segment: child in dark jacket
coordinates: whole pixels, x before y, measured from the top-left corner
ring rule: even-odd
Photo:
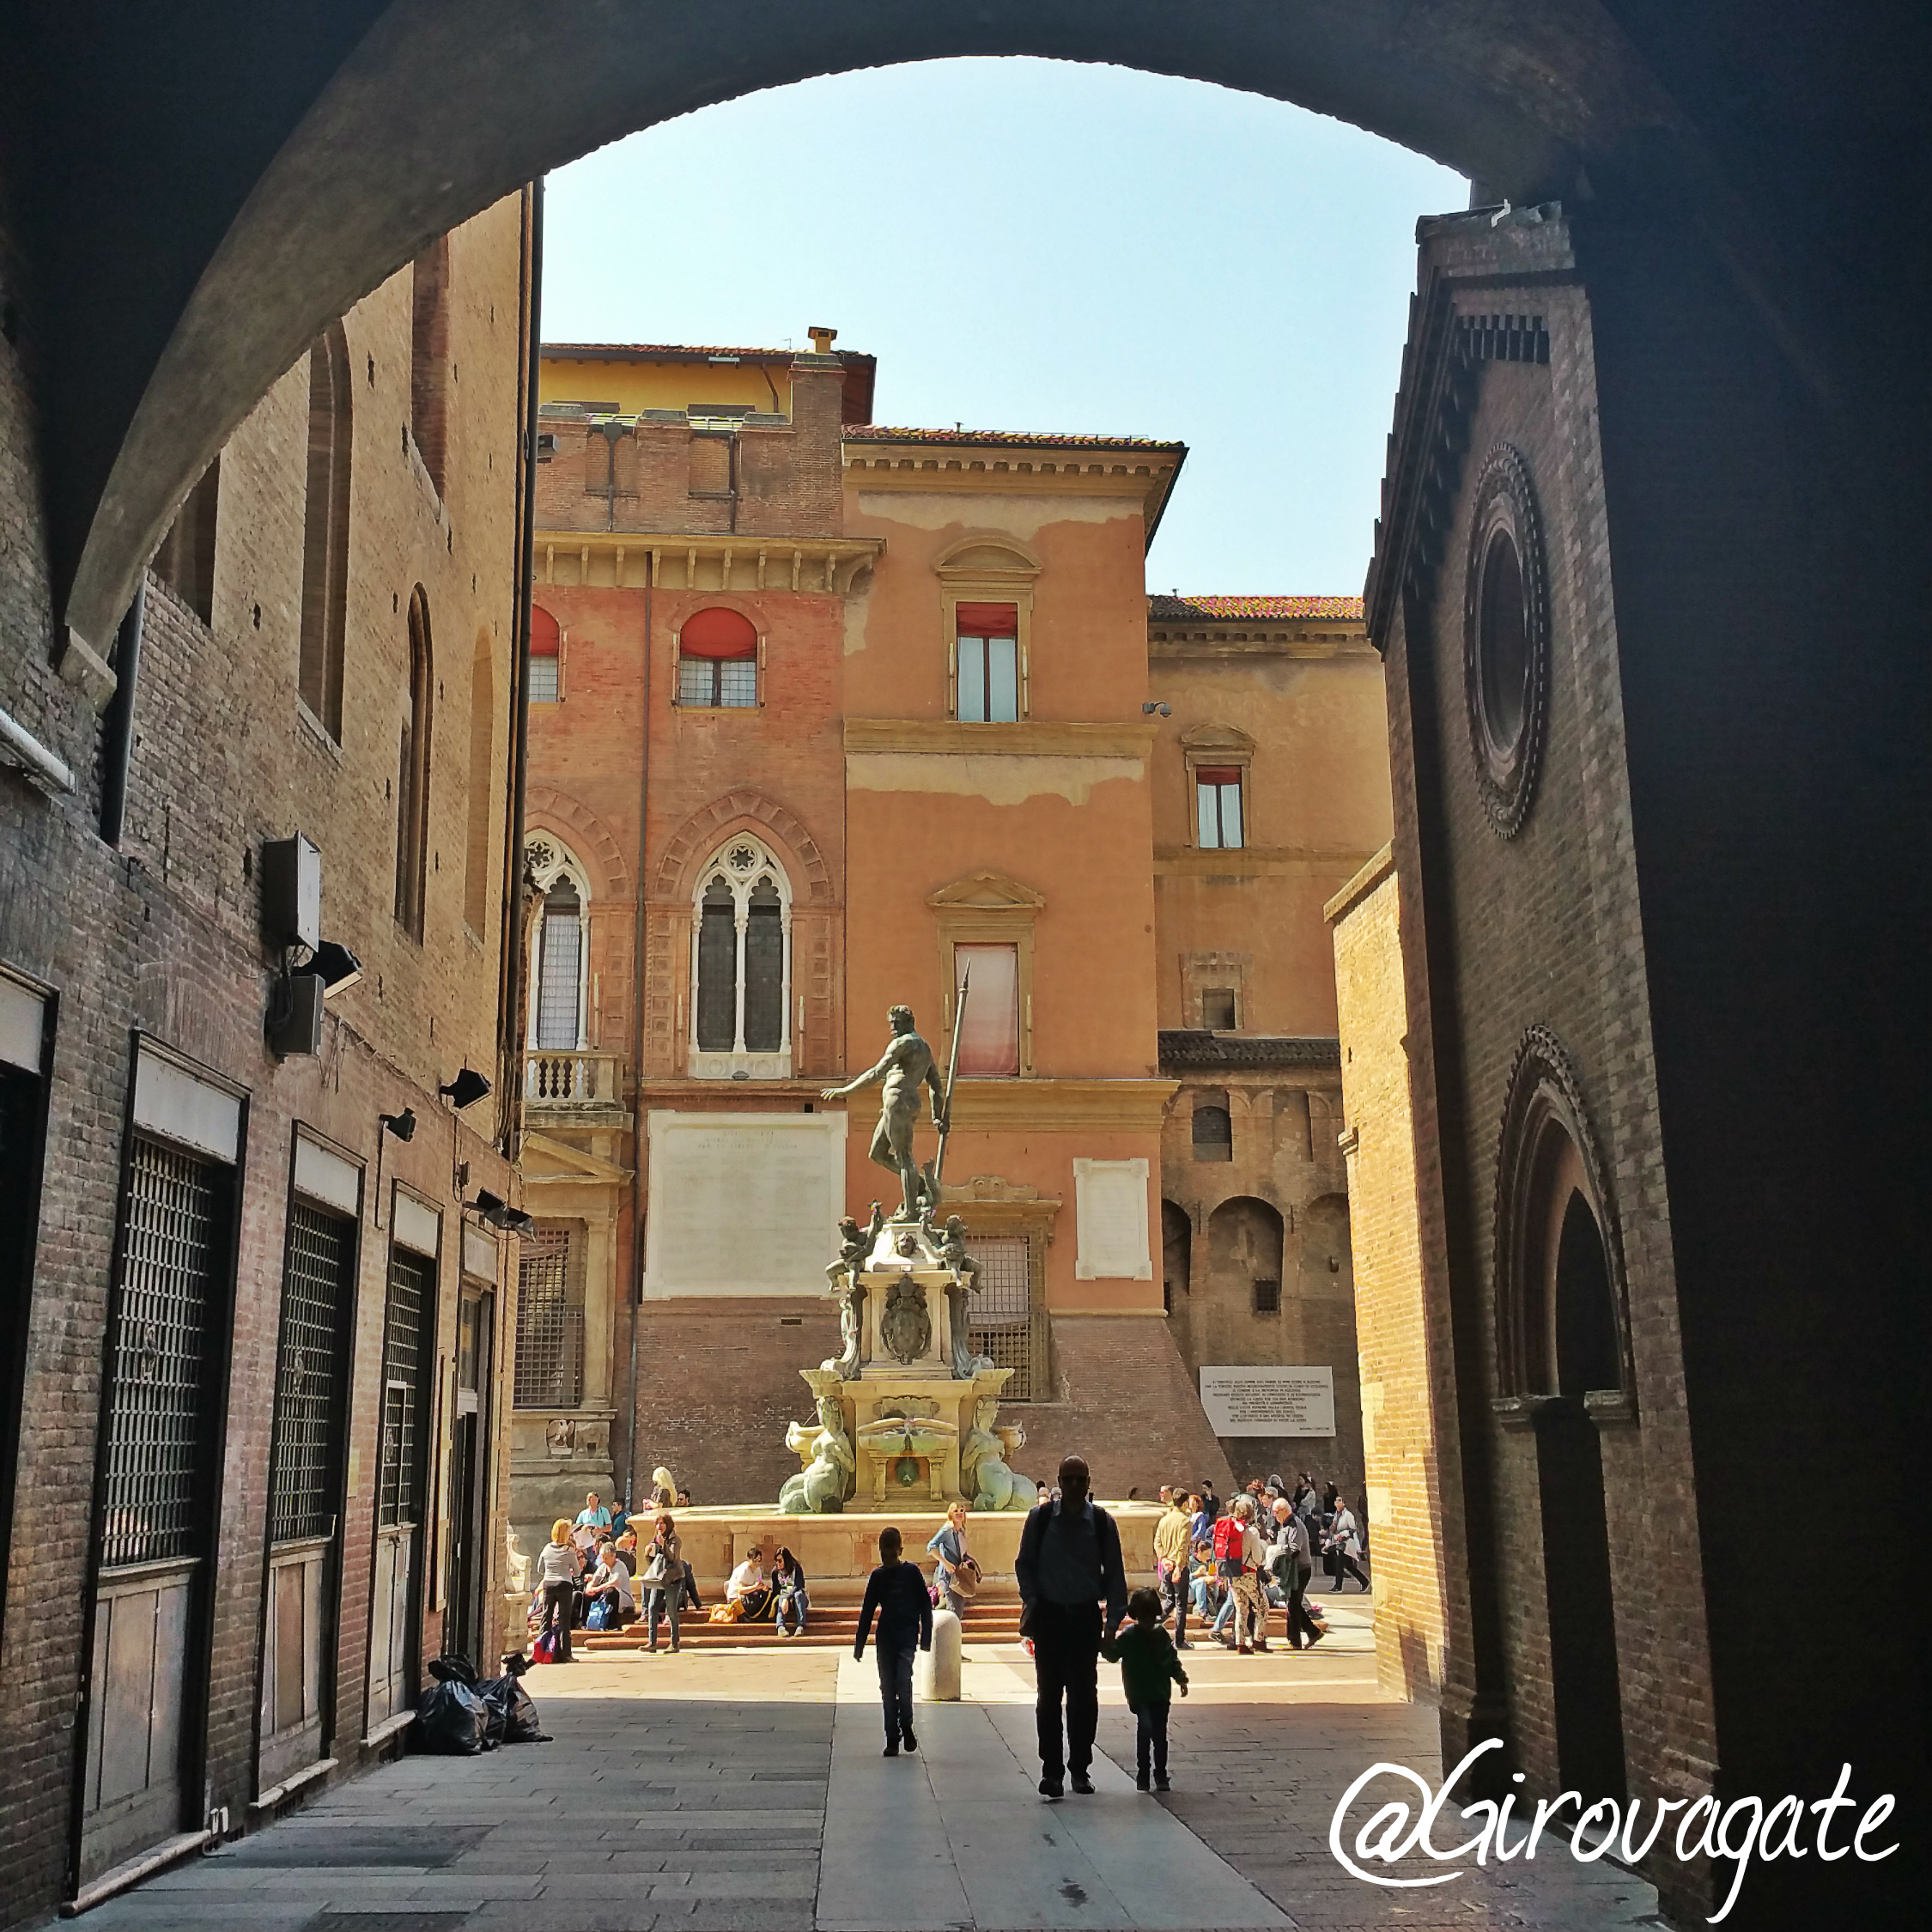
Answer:
[[[1150,1769],[1153,1789],[1169,1791],[1167,1726],[1173,1683],[1179,1683],[1182,1696],[1188,1696],[1188,1681],[1169,1634],[1162,1624],[1160,1599],[1154,1590],[1142,1587],[1131,1593],[1127,1602],[1131,1622],[1103,1647],[1104,1655],[1121,1664],[1124,1692],[1129,1709],[1138,1716],[1136,1789],[1145,1792],[1150,1787]]]
[[[880,1531],[878,1543],[881,1562],[868,1578],[854,1648],[855,1659],[861,1658],[876,1613],[878,1627],[875,1642],[885,1733],[884,1757],[898,1756],[902,1744],[908,1753],[918,1748],[913,1726],[913,1649],[931,1650],[933,1607],[925,1579],[918,1565],[901,1561],[902,1540],[898,1528],[889,1527]]]

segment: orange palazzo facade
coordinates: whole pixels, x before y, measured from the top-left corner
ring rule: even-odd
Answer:
[[[784,1426],[809,1406],[798,1371],[838,1352],[836,1311],[823,1284],[839,1214],[898,1205],[898,1177],[868,1159],[879,1090],[823,1098],[877,1060],[900,1001],[959,1082],[943,1170],[945,1211],[963,1216],[981,1271],[973,1346],[1005,1367],[1030,1476],[1079,1449],[1109,1496],[1230,1473],[1170,1319],[1163,1277],[1163,1140],[1182,1082],[1163,1069],[1156,886],[1157,700],[1151,695],[1145,555],[1185,455],[1183,445],[1126,438],[886,428],[871,422],[874,366],[815,331],[814,351],[552,346],[544,358],[526,846],[532,927],[524,1171],[542,1234],[524,1250],[513,1515],[532,1529],[590,1489],[641,1495],[661,1463],[703,1504],[764,1500],[797,1466]],[[938,1152],[928,1105],[919,1153]]]

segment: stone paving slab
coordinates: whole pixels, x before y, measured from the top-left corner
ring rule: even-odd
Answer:
[[[1574,1865],[1566,1856],[1478,1873],[1425,1893],[1376,1890],[1348,1876],[1328,1853],[1329,1817],[1340,1792],[1371,1761],[1400,1761],[1434,1783],[1438,1771],[1433,1712],[1386,1702],[1365,1677],[1361,1651],[1327,1645],[1301,1658],[1190,1652],[1194,1696],[1173,1707],[1173,1793],[1158,1800],[1132,1790],[1133,1720],[1105,1673],[1096,1797],[1047,1804],[1034,1792],[1030,1665],[1018,1645],[969,1646],[962,1705],[920,1707],[919,1756],[882,1760],[874,1670],[830,1650],[641,1662],[619,1656],[533,1674],[530,1686],[556,1741],[469,1759],[405,1759],[316,1795],[301,1811],[221,1853],[179,1866],[87,1915],[91,1932],[1464,1932],[1486,1924],[1516,1932],[1615,1932],[1655,1921],[1650,1888],[1613,1865]]]

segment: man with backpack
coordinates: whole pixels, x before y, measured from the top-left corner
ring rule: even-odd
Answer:
[[[1267,1653],[1266,1627],[1267,1606],[1260,1579],[1267,1552],[1255,1526],[1255,1507],[1251,1498],[1244,1493],[1236,1498],[1230,1512],[1214,1523],[1213,1547],[1218,1570],[1230,1592],[1238,1654]]]

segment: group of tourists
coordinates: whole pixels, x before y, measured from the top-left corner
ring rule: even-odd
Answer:
[[[550,1540],[537,1555],[529,1619],[539,1662],[570,1662],[572,1630],[616,1631],[647,1616],[649,1650],[658,1650],[659,1628],[668,1623],[670,1649],[678,1650],[681,1613],[684,1607],[702,1610],[691,1566],[684,1558],[672,1510],[690,1504],[690,1492],[678,1490],[668,1469],[654,1469],[649,1510],[635,1516],[606,1507],[593,1491],[574,1520],[561,1516],[552,1524]]]
[[[1267,1613],[1277,1607],[1285,1613],[1285,1636],[1297,1650],[1320,1642],[1327,1626],[1306,1597],[1320,1554],[1338,1593],[1352,1576],[1366,1593],[1370,1582],[1360,1562],[1364,1548],[1360,1522],[1335,1484],[1320,1490],[1304,1471],[1291,1492],[1278,1476],[1255,1479],[1225,1507],[1209,1482],[1193,1491],[1180,1484],[1162,1487],[1164,1513],[1155,1532],[1157,1586],[1163,1618],[1171,1619],[1176,1646],[1187,1649],[1190,1613],[1212,1639],[1242,1655],[1268,1652]]]

